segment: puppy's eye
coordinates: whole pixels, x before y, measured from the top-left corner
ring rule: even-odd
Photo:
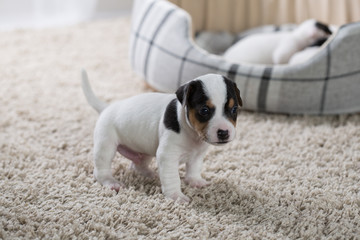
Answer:
[[[199,114],[202,116],[208,116],[210,114],[210,110],[209,107],[205,106],[204,106],[199,110]]]
[[[235,106],[231,109],[231,114],[234,115],[238,114],[237,113],[238,108],[239,107]]]

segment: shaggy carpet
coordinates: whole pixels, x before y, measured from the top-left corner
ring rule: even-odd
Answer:
[[[130,23],[127,18],[81,24],[76,26],[41,30],[20,30],[0,33],[0,202],[0,239],[66,239],[70,238],[89,239],[295,239],[360,239],[360,114],[320,117],[302,116],[269,115],[242,111],[239,116],[236,139],[224,147],[210,147],[204,163],[203,176],[212,183],[205,189],[193,189],[182,183],[183,192],[192,199],[190,204],[182,205],[162,197],[159,178],[151,180],[144,178],[129,169],[130,162],[118,154],[113,162],[114,175],[126,185],[118,194],[99,185],[93,178],[92,147],[92,133],[98,115],[86,102],[80,87],[80,77],[81,67],[87,69],[91,83],[98,96],[109,102],[147,91],[143,81],[132,73],[128,59]],[[179,173],[184,177],[184,166]]]

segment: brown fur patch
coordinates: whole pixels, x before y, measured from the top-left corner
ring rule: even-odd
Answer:
[[[195,130],[201,137],[201,138],[205,138],[206,136],[207,127],[209,122],[208,121],[204,122],[201,122],[197,119],[196,114],[197,114],[196,109],[189,109],[189,115],[188,113],[189,119],[189,120],[191,124]],[[215,108],[215,105],[209,100],[206,101],[206,106],[208,106],[211,110],[211,108]]]
[[[233,108],[235,104],[235,100],[232,98],[230,98],[228,102],[228,106],[226,106],[230,109],[231,109]],[[227,117],[230,122],[234,125],[235,128],[236,126],[236,121],[230,117]]]
[[[228,118],[230,122],[234,125],[235,128],[236,126],[236,121],[232,120],[234,119]]]
[[[231,98],[228,103],[228,106],[230,109],[233,108],[233,107],[235,103],[234,99],[232,98]]]
[[[209,108],[214,108],[215,107],[213,103],[209,100],[208,101],[207,99],[206,104]]]
[[[198,120],[196,117],[196,110],[194,109],[190,109],[189,112],[189,120],[191,124],[197,133],[203,138],[205,138],[206,134],[206,129],[208,125],[208,122],[205,122],[203,123],[199,121]]]

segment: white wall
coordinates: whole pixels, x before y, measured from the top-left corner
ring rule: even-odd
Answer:
[[[73,24],[84,21],[102,18],[118,17],[118,16],[130,14],[132,4],[132,0],[0,0],[0,30],[7,30],[17,28],[40,28]]]

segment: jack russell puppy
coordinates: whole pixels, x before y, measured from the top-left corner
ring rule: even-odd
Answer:
[[[252,35],[241,40],[227,50],[224,54],[224,58],[229,61],[236,63],[270,64],[287,64],[293,54],[306,48],[314,43],[319,39],[326,38],[332,33],[328,26],[313,19],[305,21],[292,31],[286,31],[270,33],[260,33]]]
[[[180,163],[186,163],[186,169],[185,182],[192,187],[203,187],[210,184],[200,176],[204,156],[209,145],[223,145],[233,140],[235,136],[235,129],[238,111],[242,104],[239,90],[234,82],[221,75],[213,74],[204,75],[181,86],[175,94],[155,93],[145,93],[116,102],[108,105],[98,99],[94,94],[89,84],[87,74],[83,70],[82,75],[82,88],[88,102],[100,115],[94,131],[94,175],[98,182],[118,192],[122,185],[112,176],[111,163],[117,151],[122,155],[132,161],[132,167],[144,176],[152,177],[156,175],[149,168],[150,161],[156,156],[162,191],[165,196],[179,202],[190,202],[189,198],[181,192],[181,183],[178,168]]]

